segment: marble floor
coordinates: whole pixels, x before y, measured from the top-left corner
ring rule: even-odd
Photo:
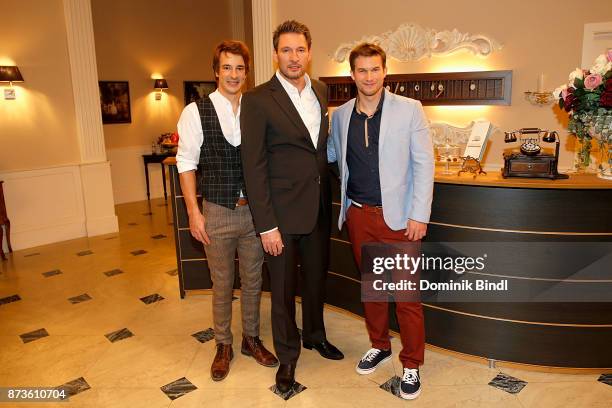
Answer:
[[[325,313],[328,338],[346,354],[343,361],[324,360],[315,351],[303,350],[295,377],[306,388],[286,401],[272,392],[275,369],[265,368],[239,353],[239,342],[235,339],[235,357],[228,377],[223,382],[213,382],[208,374],[214,351],[211,312],[211,296],[207,294],[189,295],[181,301],[179,294],[171,219],[172,208],[158,200],[117,205],[120,233],[74,240],[15,252],[0,264],[0,387],[65,387],[71,396],[68,402],[50,403],[0,403],[0,407],[124,407],[135,408],[224,406],[265,407],[390,407],[397,406],[432,407],[612,407],[612,374],[551,374],[508,368],[492,368],[429,349],[421,371],[423,391],[416,401],[404,401],[387,391],[395,375],[401,375],[401,367],[396,357],[400,347],[398,339],[393,339],[395,358],[368,377],[355,374],[354,364],[369,347],[363,321],[329,308]],[[271,348],[270,297],[263,296],[261,338]],[[233,328],[236,339],[240,337],[240,295],[236,292]]]

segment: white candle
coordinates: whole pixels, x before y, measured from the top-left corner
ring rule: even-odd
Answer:
[[[540,93],[541,93],[545,92],[544,83],[544,75],[545,74],[541,73],[538,78],[537,88],[537,92]]]

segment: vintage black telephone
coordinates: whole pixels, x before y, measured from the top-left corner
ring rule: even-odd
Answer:
[[[502,171],[503,178],[514,177],[539,178],[560,179],[568,179],[568,175],[558,173],[558,166],[560,142],[556,131],[543,130],[539,128],[523,128],[516,131],[509,132],[505,132],[505,143],[511,143],[515,142],[520,138],[521,145],[520,152],[504,153],[504,167]],[[541,153],[540,141],[551,143],[556,142],[554,155]]]

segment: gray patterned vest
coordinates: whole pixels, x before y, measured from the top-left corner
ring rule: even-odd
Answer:
[[[234,147],[225,139],[213,104],[209,97],[207,96],[196,102],[200,115],[203,132],[203,141],[200,151],[198,174],[198,183],[205,200],[234,210],[241,190],[246,197],[246,192],[242,170],[240,150],[240,146]]]

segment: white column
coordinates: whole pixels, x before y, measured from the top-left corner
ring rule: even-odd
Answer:
[[[272,35],[274,30],[274,0],[252,0],[253,38],[253,44],[255,84],[256,86],[269,80],[274,72],[274,66],[272,57],[273,53]]]
[[[92,17],[90,0],[63,0],[64,12],[76,118],[76,127],[80,150],[80,169],[87,236],[104,234],[118,231],[118,225],[115,213],[111,178],[110,165],[107,161],[101,115]]]
[[[245,41],[244,11],[244,5],[243,0],[232,0],[230,5],[231,9],[232,27],[232,39],[236,40]]]
[[[70,63],[77,124],[78,137],[80,144],[81,162],[86,163],[106,161],[106,156],[103,130],[100,111],[100,103],[94,39],[90,0],[63,0]]]

